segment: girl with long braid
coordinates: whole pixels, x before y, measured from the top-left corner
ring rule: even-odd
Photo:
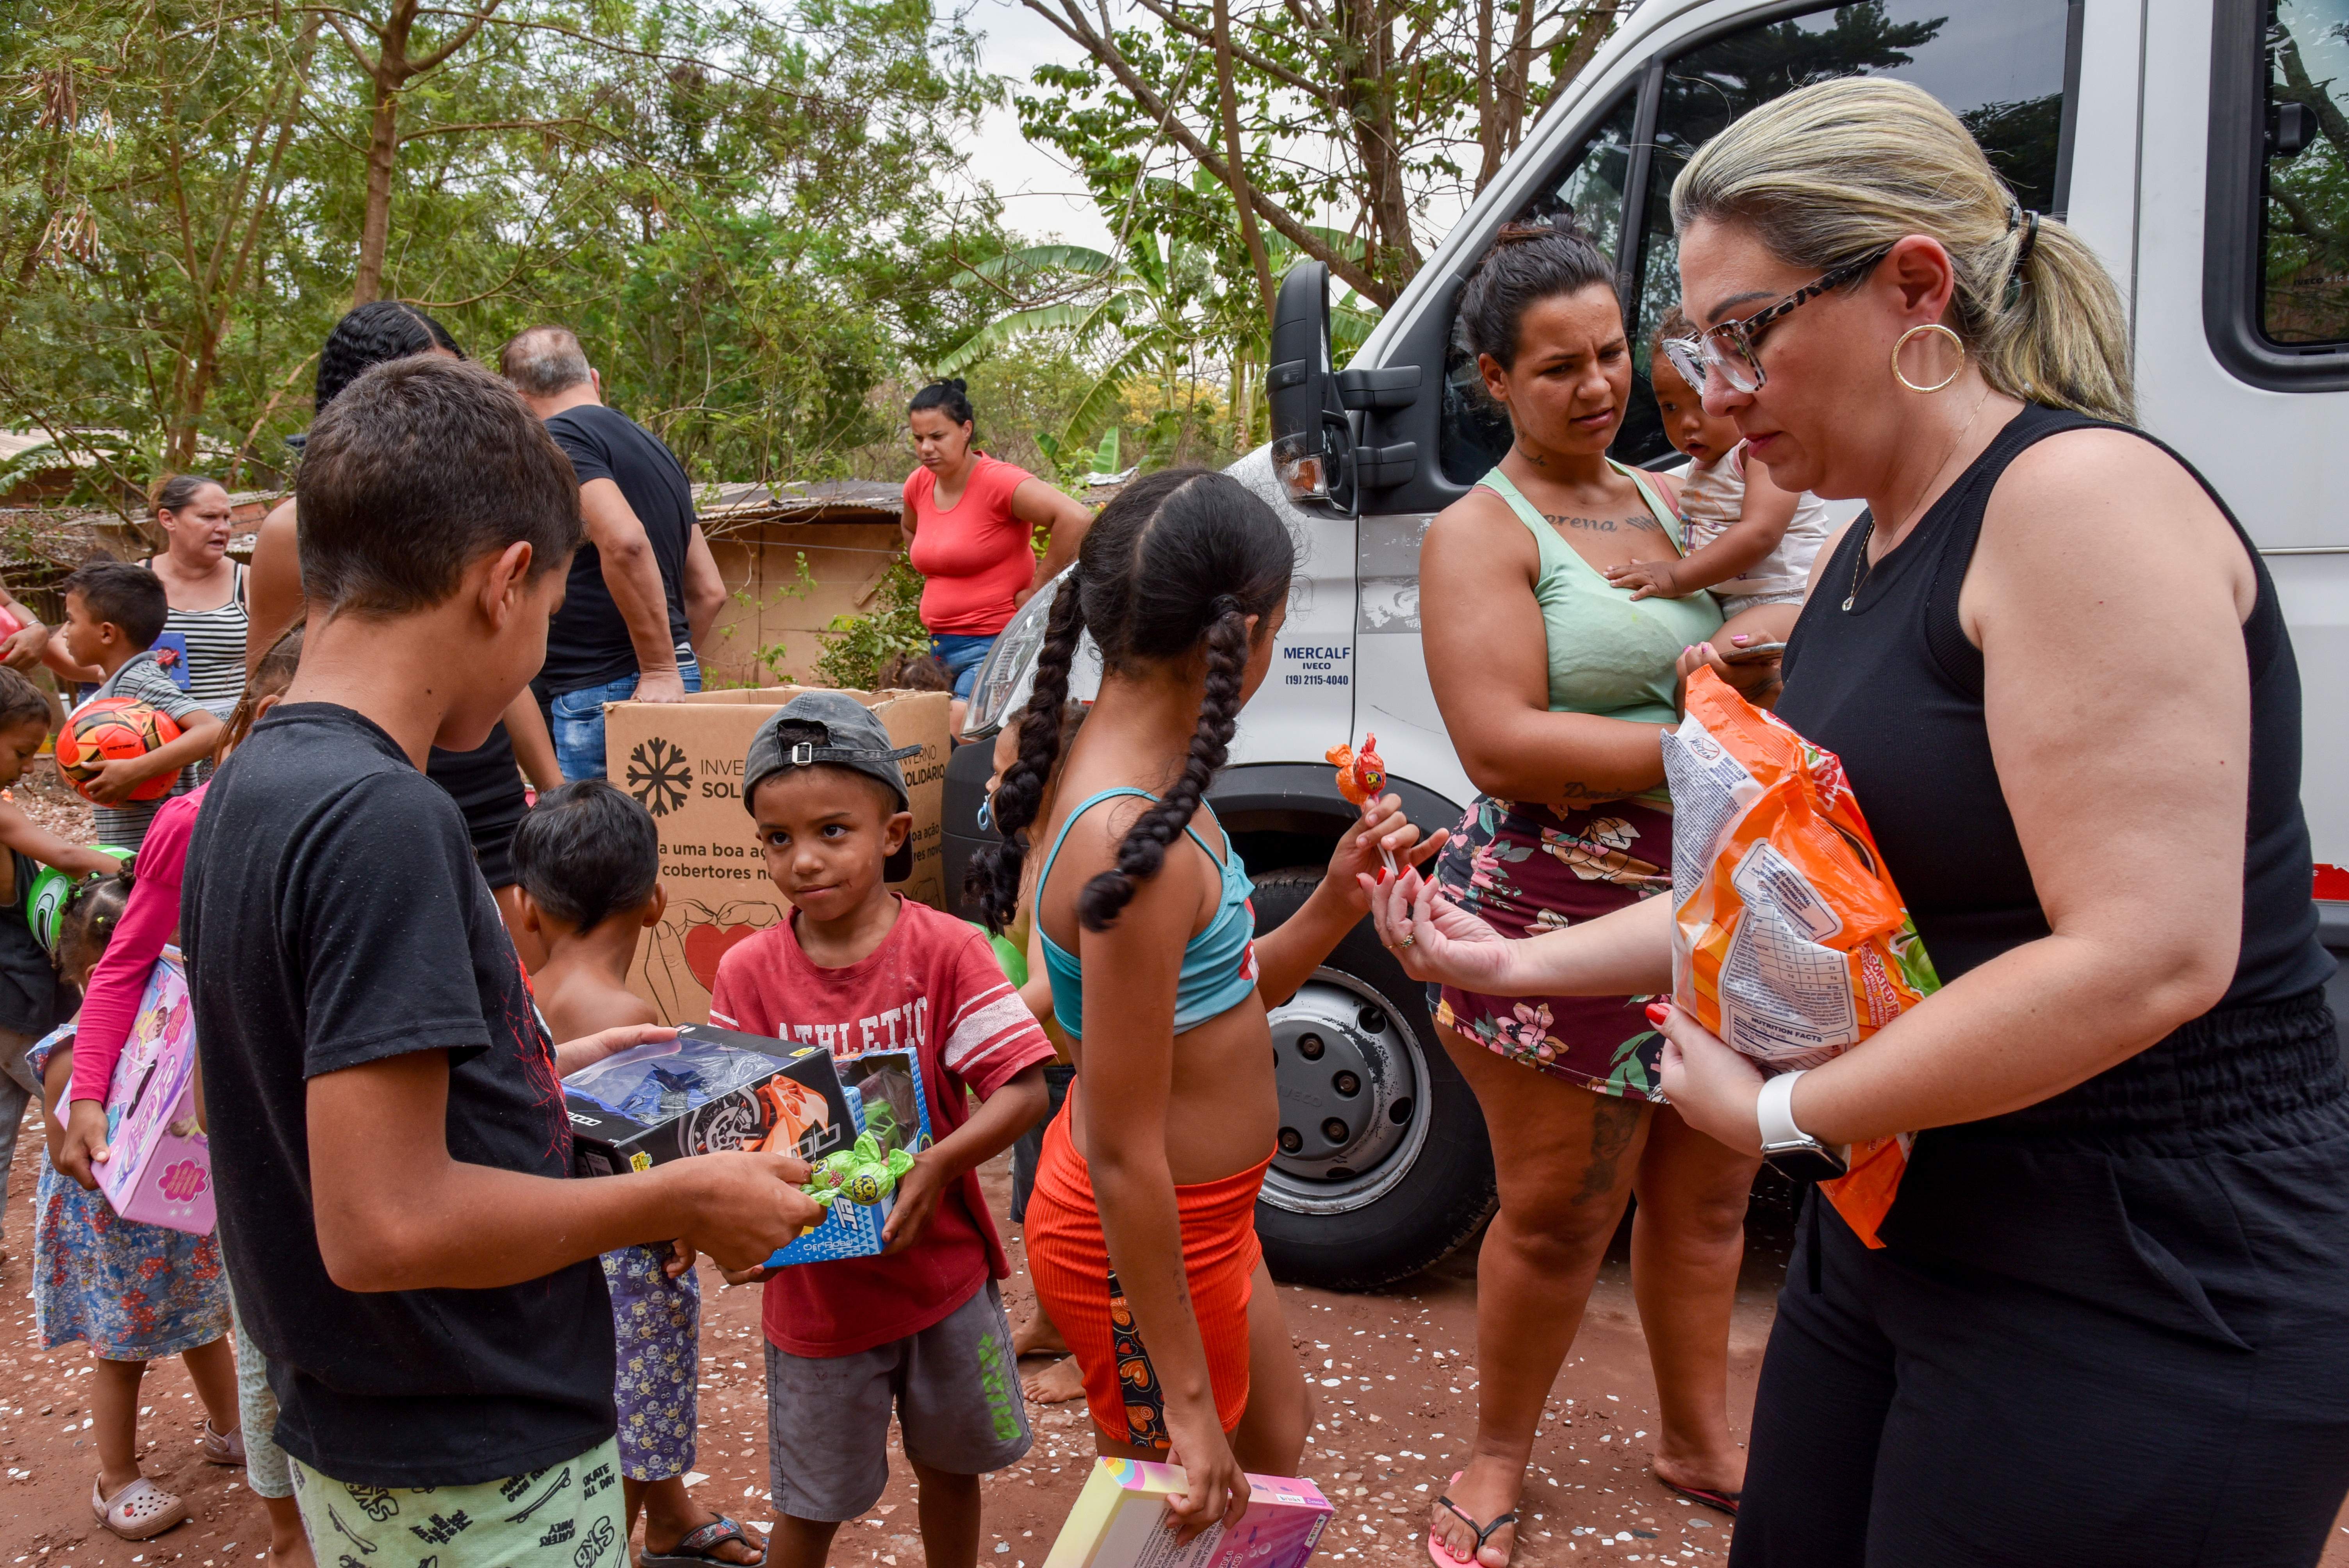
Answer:
[[[1303,909],[1257,941],[1246,870],[1204,796],[1226,757],[1239,711],[1265,678],[1288,597],[1294,546],[1272,510],[1230,477],[1192,469],[1152,474],[1130,486],[1096,521],[1055,601],[1013,765],[992,807],[1005,841],[975,867],[971,882],[999,930],[1013,916],[1030,846],[1050,843],[1033,893],[1058,1022],[1074,1043],[1078,1078],[1046,1138],[1025,1229],[1035,1289],[1074,1351],[1103,1455],[1177,1461],[1187,1469],[1188,1495],[1173,1505],[1188,1532],[1237,1520],[1249,1500],[1244,1470],[1294,1474],[1309,1416],[1305,1387],[1253,1229],[1253,1207],[1277,1135],[1278,1106],[1266,1006],[1289,996],[1368,908],[1357,874],[1381,872],[1382,847],[1405,867],[1426,860],[1446,835],[1423,844],[1392,795],[1369,802]],[[1084,632],[1101,647],[1105,671],[1095,707],[1061,763],[1050,820],[1037,821],[1039,800],[1059,758],[1070,665]]]

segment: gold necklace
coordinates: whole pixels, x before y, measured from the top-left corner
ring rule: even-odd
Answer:
[[[1872,538],[1874,519],[1872,510],[1866,520],[1855,556],[1853,577],[1849,591],[1839,607],[1847,614],[1853,612],[1857,593],[1873,567],[1868,562],[1868,549]],[[1955,456],[1988,399],[1990,389],[1987,386],[1968,418],[1959,428],[1949,449],[1920,491],[1920,507],[1923,497],[1931,493],[1935,483]]]

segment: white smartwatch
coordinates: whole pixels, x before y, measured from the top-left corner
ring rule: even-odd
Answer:
[[[1791,1099],[1795,1084],[1808,1069],[1797,1069],[1766,1079],[1760,1091],[1756,1109],[1762,1152],[1766,1162],[1795,1182],[1816,1182],[1845,1175],[1849,1168],[1842,1154],[1801,1130],[1792,1116]]]

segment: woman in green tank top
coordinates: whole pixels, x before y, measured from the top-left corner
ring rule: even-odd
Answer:
[[[1710,594],[1637,600],[1607,582],[1606,568],[1681,553],[1671,482],[1609,460],[1634,371],[1609,261],[1582,239],[1547,229],[1509,229],[1469,277],[1460,315],[1489,393],[1511,416],[1514,446],[1479,487],[1436,519],[1421,557],[1423,635],[1431,683],[1454,748],[1481,793],[1443,859],[1438,881],[1453,899],[1511,937],[1584,921],[1670,889],[1671,821],[1659,736],[1677,720],[1676,659],[1722,624]],[[1495,997],[1444,988],[1435,1009],[1439,1037],[1481,1102],[1493,1144],[1500,1203],[1478,1263],[1479,1429],[1469,1466],[1436,1507],[1432,1525],[1441,1555],[1503,1568],[1514,1546],[1514,1511],[1544,1406],[1572,1342],[1599,1262],[1634,1192],[1633,1280],[1661,1398],[1651,1461],[1659,1480],[1692,1499],[1733,1512],[1744,1469],[1726,1420],[1727,1332],[1754,1163],[1689,1127],[1653,1094],[1661,1042],[1642,1016],[1646,997]]]

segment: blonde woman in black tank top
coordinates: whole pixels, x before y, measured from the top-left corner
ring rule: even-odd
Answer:
[[[2311,896],[2310,847],[2298,800],[2301,686],[2272,585],[2243,531],[2190,467],[2131,428],[2125,317],[2098,263],[2056,222],[2016,209],[1959,121],[1912,85],[1858,79],[1809,88],[1748,115],[1696,154],[1673,190],[1684,309],[1711,335],[1707,405],[1732,416],[1782,487],[1868,500],[1868,512],[1820,562],[1786,655],[1779,714],[1841,758],[1945,986],[1767,1107],[1754,1067],[1670,1009],[1662,1085],[1684,1119],[1735,1149],[1756,1150],[1765,1110],[1827,1146],[1917,1131],[1900,1192],[1872,1251],[1812,1195],[1762,1374],[1733,1568],[2316,1563],[2349,1483],[2349,1103]],[[1474,975],[1483,989],[1619,993],[1668,985],[1668,912],[1651,904],[1505,948],[1409,888],[1380,913],[1419,975]],[[1736,675],[1704,648],[1682,660]]]

